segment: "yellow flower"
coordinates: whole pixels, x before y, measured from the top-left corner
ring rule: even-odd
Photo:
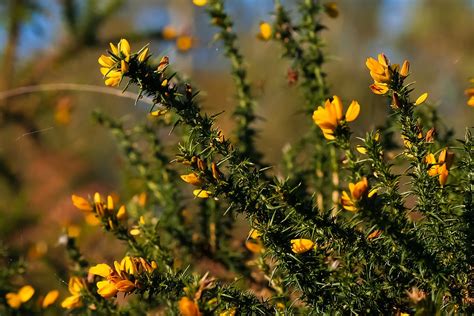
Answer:
[[[356,205],[359,200],[368,192],[368,181],[364,176],[360,181],[355,184],[353,183],[349,183],[349,187],[350,195],[345,191],[343,191],[341,199],[341,203],[344,209],[353,212],[357,211],[357,207]],[[373,196],[376,192],[376,190],[371,190],[368,195],[369,198]]]
[[[72,195],[71,197],[73,205],[80,210],[88,212],[91,212],[93,209],[89,201],[81,197],[76,195]]]
[[[428,165],[428,172],[427,170],[429,176],[435,176],[439,175],[439,182],[442,187],[446,184],[449,173],[449,169],[452,163],[454,156],[452,152],[450,152],[446,149],[443,149],[439,155],[438,160],[436,160],[434,154],[430,153],[425,157],[425,161]]]
[[[359,145],[356,148],[357,151],[362,154],[367,154],[367,148],[363,146]]]
[[[149,56],[149,47],[146,47],[142,49],[141,52],[138,53],[138,58],[137,56],[138,61],[142,63],[142,62],[146,61]]]
[[[61,305],[63,308],[70,309],[76,308],[82,306],[81,295],[81,291],[85,288],[85,284],[84,283],[80,278],[76,277],[71,277],[69,281],[68,288],[69,291],[71,295],[62,301]]]
[[[324,9],[327,15],[332,18],[337,18],[339,15],[339,10],[337,4],[334,2],[329,2],[324,4]]]
[[[193,4],[197,6],[205,6],[207,4],[207,0],[193,0]]]
[[[54,303],[57,299],[59,295],[59,291],[55,290],[53,290],[48,292],[42,301],[41,306],[43,307],[41,308],[46,308]]]
[[[235,316],[236,314],[236,308],[232,308],[227,310],[226,310],[220,313],[219,316]]]
[[[292,239],[291,242],[291,247],[293,252],[297,254],[301,254],[307,252],[311,250],[315,247],[315,243],[311,240],[307,239],[303,239],[302,238],[298,239]]]
[[[263,40],[269,40],[272,36],[273,33],[272,28],[270,24],[266,22],[261,22],[259,26],[259,33],[258,37]]]
[[[187,35],[180,35],[176,40],[176,46],[179,51],[184,52],[185,52],[191,49],[193,45],[193,38]]]
[[[418,97],[414,104],[416,106],[417,106],[425,102],[428,97],[428,93],[424,93]]]
[[[313,120],[321,129],[326,139],[332,140],[335,139],[334,133],[337,127],[342,124],[343,121],[347,122],[351,122],[355,120],[358,116],[360,111],[360,104],[356,101],[352,101],[344,117],[343,114],[343,107],[341,99],[337,96],[334,96],[332,101],[326,100],[324,107],[320,106],[313,113]]]
[[[196,302],[195,302],[191,299],[187,297],[182,297],[179,301],[178,305],[179,309],[179,312],[184,316],[197,316],[201,315],[199,308]]]
[[[213,192],[201,189],[197,189],[193,191],[193,195],[197,197],[198,198],[208,198],[212,193]]]
[[[386,94],[389,90],[388,86],[386,84],[380,83],[375,83],[369,86],[373,93],[378,95],[382,95]]]
[[[409,61],[405,60],[399,72],[400,76],[402,76],[404,78],[408,76],[409,72],[410,65]]]
[[[34,295],[35,291],[33,287],[29,285],[25,285],[16,293],[11,292],[6,294],[6,297],[7,303],[10,307],[14,309],[18,309],[21,305],[22,304],[28,302],[31,298]]]
[[[196,173],[191,173],[189,174],[180,176],[183,181],[192,185],[199,186],[202,184],[202,181]]]
[[[369,57],[366,61],[366,67],[370,70],[370,74],[373,79],[376,83],[388,83],[391,79],[391,75],[389,66],[389,62],[386,56],[383,53],[378,55],[378,60],[373,59],[375,58]]]

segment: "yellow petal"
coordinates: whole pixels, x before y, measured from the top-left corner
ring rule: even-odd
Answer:
[[[414,104],[416,106],[417,106],[425,102],[428,97],[428,93],[424,93],[418,97]]]
[[[115,288],[120,292],[125,292],[125,293],[133,291],[135,288],[135,287],[134,283],[128,280],[122,280],[115,283]]]
[[[114,204],[113,199],[111,195],[108,195],[107,198],[107,208],[109,211],[114,209]]]
[[[59,291],[55,290],[51,290],[53,291],[48,292],[44,298],[41,304],[42,308],[46,308],[54,303],[57,299],[59,295]]]
[[[105,80],[105,85],[110,87],[114,87],[118,86],[121,80],[121,78],[113,77],[109,78]]]
[[[117,293],[118,291],[112,282],[111,282],[107,280],[103,281],[100,281],[96,284],[98,289],[97,292],[99,295],[105,298],[109,298],[114,297]]]
[[[112,43],[109,43],[111,51],[114,55],[118,56],[119,50],[118,52],[118,48]]]
[[[357,151],[362,154],[367,154],[367,148],[364,147],[360,145],[359,144],[356,148]]]
[[[329,140],[334,140],[335,138],[335,136],[333,134],[333,130],[327,129],[322,129],[323,134],[326,139]]]
[[[117,214],[116,215],[118,220],[125,220],[127,217],[126,209],[124,205],[122,205],[117,212]]]
[[[262,252],[263,248],[263,247],[262,243],[256,240],[247,240],[245,243],[246,248],[253,253],[255,253],[257,254]]]
[[[120,51],[125,57],[129,57],[131,52],[131,48],[129,42],[125,39],[121,39],[118,45],[118,47]],[[126,61],[128,61],[127,58]]]
[[[21,303],[22,303],[19,295],[15,293],[7,293],[6,296],[7,303],[10,307],[14,309],[18,309],[21,305]]]
[[[269,40],[272,36],[273,30],[272,32],[272,28],[270,24],[266,22],[261,22],[259,26],[260,32],[259,34],[261,39],[265,40]]]
[[[194,301],[187,297],[182,297],[178,303],[179,311],[180,312],[182,316],[199,316],[200,314],[199,308],[197,304]]]
[[[368,186],[368,182],[366,178],[364,176],[360,181],[356,183],[351,193],[354,199],[358,200],[359,199],[367,192]]]
[[[126,272],[131,275],[135,274],[137,272],[137,268],[135,263],[133,259],[131,257],[127,256],[123,258],[121,262],[121,270]]]
[[[366,65],[368,69],[372,72],[376,73],[380,75],[384,73],[384,68],[378,61],[371,57],[369,57],[366,61]]]
[[[334,111],[333,116],[334,114],[336,119],[336,123],[337,123],[342,119],[343,107],[341,99],[337,96],[333,96],[333,99],[332,104],[334,105],[333,109]]]
[[[205,6],[207,4],[207,0],[193,0],[193,4],[197,6]]]
[[[84,287],[84,285],[81,279],[77,277],[71,277],[68,284],[68,288],[70,293],[74,295],[79,295],[81,291]]]
[[[121,69],[121,74],[124,74],[128,72],[129,67],[128,63],[124,60],[121,60],[121,66],[120,71]]]
[[[473,107],[474,107],[474,96],[471,96],[468,100],[467,105]]]
[[[378,95],[382,95],[386,94],[389,90],[388,86],[385,84],[379,83],[375,83],[369,86],[373,93]]]
[[[358,116],[360,112],[360,106],[358,102],[356,101],[352,101],[346,113],[346,115],[345,117],[347,122],[351,122],[355,120]]]
[[[409,73],[409,69],[410,65],[409,61],[405,60],[400,70],[399,74],[403,77],[407,77]]]
[[[370,190],[368,194],[368,198],[370,198],[375,195],[378,191],[377,187],[376,189],[374,189]]]
[[[33,295],[34,295],[35,291],[33,287],[29,285],[25,285],[27,286],[23,286],[18,292],[18,296],[20,297],[21,302],[25,303],[26,302],[30,300]]]
[[[141,232],[140,229],[136,228],[132,228],[130,231],[130,233],[132,236],[136,236],[140,235]]]
[[[439,182],[441,186],[444,186],[446,184],[449,172],[448,172],[446,164],[444,164],[440,166],[438,171],[439,173]]]
[[[81,197],[76,195],[72,195],[71,197],[73,205],[80,210],[89,212],[92,211],[92,207],[89,202],[89,201]]]
[[[385,54],[384,53],[380,53],[379,55],[378,53],[378,62],[384,67],[388,67],[389,61]]]
[[[101,263],[94,266],[89,269],[89,274],[96,275],[106,278],[111,274],[113,270],[112,269],[108,264]]]
[[[81,297],[80,295],[72,295],[63,300],[61,304],[62,307],[67,309],[71,309],[76,308],[82,306]]]
[[[208,198],[212,193],[212,192],[205,190],[201,189],[197,189],[193,191],[194,196],[196,196],[198,198]]]
[[[113,67],[115,63],[111,57],[105,55],[101,55],[98,60],[99,64],[104,67],[109,68]]]
[[[315,245],[313,241],[308,239],[304,239],[300,238],[301,239],[292,239],[291,242],[292,251],[297,254],[301,254],[309,251],[314,248]]]
[[[140,62],[144,62],[147,58],[149,55],[149,48],[147,47],[145,48],[144,48],[138,56],[138,61]]]
[[[189,174],[180,176],[183,181],[192,185],[199,186],[202,184],[202,181],[196,173],[191,173]]]

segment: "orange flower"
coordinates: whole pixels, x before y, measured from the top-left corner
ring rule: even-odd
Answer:
[[[439,155],[438,160],[436,160],[434,154],[430,153],[425,157],[425,161],[428,165],[428,175],[435,176],[439,175],[439,182],[442,187],[446,184],[449,173],[449,169],[453,161],[454,155],[446,149],[443,149]]]
[[[351,122],[355,120],[358,116],[360,112],[360,104],[356,101],[352,101],[345,115],[343,115],[343,107],[341,99],[337,96],[334,96],[332,101],[326,100],[324,107],[320,106],[313,113],[313,120],[321,129],[326,139],[332,140],[335,139],[334,133],[337,127],[343,124],[343,122]]]
[[[368,181],[364,176],[360,181],[355,184],[353,183],[349,183],[350,196],[346,191],[343,191],[341,201],[343,208],[349,211],[353,212],[357,211],[357,203],[368,193],[367,197],[372,197],[378,190],[374,189],[368,192]]]
[[[313,240],[300,238],[301,239],[292,239],[291,242],[292,251],[297,254],[301,254],[309,251],[314,248],[315,248],[315,243],[312,241]]]
[[[81,293],[86,286],[83,280],[77,277],[71,277],[69,281],[68,288],[69,291],[71,295],[62,301],[61,306],[64,308],[69,309],[73,309],[82,306],[82,301],[81,299],[82,295]]]

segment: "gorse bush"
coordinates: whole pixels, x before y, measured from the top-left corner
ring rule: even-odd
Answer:
[[[288,84],[298,86],[306,101],[302,106],[309,128],[299,141],[284,150],[281,175],[277,176],[255,144],[256,103],[231,18],[224,9],[224,0],[193,1],[195,5],[204,7],[217,31],[215,38],[223,44],[225,57],[229,58],[236,88],[235,133],[226,136],[215,123],[219,114],[207,115],[199,108],[199,89],[171,70],[174,63],[166,56],[153,57],[148,46],[136,50],[125,38],[114,44],[98,60],[107,87],[138,87],[138,97],[151,103],[149,119],[130,129],[125,128],[123,122],[96,111],[93,118],[113,134],[127,161],[139,177],[146,195],[121,203],[106,192],[90,193],[90,197],[72,196],[72,202],[90,223],[95,222],[127,246],[123,257],[109,262],[93,262],[82,253],[72,233],[62,237],[70,262],[69,295],[55,302],[59,295],[57,289],[39,296],[29,284],[12,284],[13,277],[25,271],[25,264],[9,265],[0,273],[0,312],[13,315],[39,313],[52,304],[59,304],[72,314],[135,315],[149,314],[214,315],[372,314],[401,315],[469,314],[473,312],[473,201],[474,177],[473,136],[468,128],[462,141],[453,139],[453,132],[442,124],[426,93],[414,96],[410,74],[414,69],[406,59],[397,65],[382,53],[367,59],[366,65],[373,82],[369,87],[389,113],[384,124],[361,138],[352,137],[351,125],[364,111],[364,105],[356,101],[344,102],[328,84],[323,67],[327,57],[321,37],[323,15],[338,17],[336,4],[309,0],[300,1],[298,22],[276,0],[273,25],[261,22],[259,39],[280,42],[284,58],[289,59]],[[245,216],[250,226],[248,237],[240,239],[235,229],[239,214]],[[180,145],[165,143],[160,139],[161,131],[171,129]],[[219,265],[228,277],[218,278],[207,271],[206,262]],[[466,90],[469,106],[473,105],[473,88]]]

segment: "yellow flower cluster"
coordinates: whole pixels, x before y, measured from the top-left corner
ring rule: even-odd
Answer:
[[[314,112],[312,117],[314,122],[320,127],[326,139],[331,140],[335,139],[335,132],[337,127],[342,125],[346,122],[351,122],[355,120],[358,116],[360,112],[360,104],[356,101],[352,101],[345,115],[343,115],[343,107],[341,99],[337,96],[333,96],[332,101],[328,99],[325,103],[324,107],[320,106]]]
[[[110,47],[109,56],[105,55],[101,55],[98,60],[98,61],[101,66],[100,71],[103,75],[105,80],[105,85],[108,86],[114,87],[119,85],[124,74],[128,72],[131,59],[134,58],[140,63],[145,62],[149,56],[149,48],[147,47],[142,48],[137,54],[131,55],[131,48],[129,42],[125,39],[121,39],[117,45],[110,43]]]
[[[425,161],[428,165],[428,174],[431,176],[439,176],[439,182],[442,187],[446,184],[449,173],[449,169],[453,161],[454,155],[446,149],[441,151],[438,157],[437,161],[434,154],[430,153],[425,157]]]
[[[94,200],[91,202],[84,198],[76,195],[72,195],[72,201],[74,206],[83,211],[89,216],[94,214],[101,220],[105,219],[107,222],[110,228],[115,229],[117,221],[122,221],[126,219],[127,215],[126,210],[124,205],[120,206],[119,210],[115,210],[114,205],[114,201],[111,195],[108,195],[106,200],[103,199],[100,194],[96,192],[94,195]]]
[[[35,289],[30,285],[25,285],[18,290],[18,292],[11,292],[7,293],[5,297],[8,305],[13,309],[20,309],[21,305],[28,302],[32,298],[35,293]],[[42,308],[46,308],[51,305],[58,299],[59,293],[57,290],[52,290],[46,294],[46,296],[39,298],[39,304]]]
[[[145,273],[151,274],[157,267],[156,261],[148,262],[143,258],[139,257],[131,257],[127,256],[122,259],[120,263],[117,261],[114,262],[114,268],[112,268],[108,265],[103,263],[92,267],[89,270],[89,274],[103,277],[106,280],[97,281],[98,294],[105,298],[115,297],[118,292],[129,293],[133,292],[138,285],[138,281],[137,279],[138,275]]]
[[[198,157],[192,157],[191,161],[184,164],[192,165],[204,173],[208,172],[212,174],[212,178],[216,181],[220,181],[224,176],[222,172],[219,169],[216,163],[212,161],[210,171],[205,161]],[[183,181],[194,186],[201,187],[205,181],[195,172],[179,176]],[[204,198],[202,199],[209,198],[212,194],[212,192],[204,189],[200,188],[193,190],[193,195],[198,198]],[[222,135],[222,142],[224,139]]]
[[[341,199],[341,203],[344,209],[352,212],[356,212],[358,208],[357,209],[357,204],[367,193],[367,197],[370,198],[378,191],[374,189],[368,192],[368,187],[369,187],[367,179],[364,176],[359,182],[355,183],[349,183],[349,187],[350,195],[345,191],[343,191]]]
[[[68,284],[68,288],[69,292],[71,295],[62,301],[61,306],[64,308],[68,309],[72,309],[83,306],[82,300],[82,297],[83,293],[86,289],[87,288],[85,283],[84,280],[78,277],[71,277]]]
[[[371,57],[366,60],[366,65],[374,82],[370,87],[373,93],[377,94],[382,95],[386,94],[389,90],[389,83],[391,82],[393,75],[397,73],[403,79],[409,75],[409,69],[410,65],[408,61],[405,60],[400,70],[398,64],[391,65],[386,55],[382,53],[377,55],[377,60]]]

